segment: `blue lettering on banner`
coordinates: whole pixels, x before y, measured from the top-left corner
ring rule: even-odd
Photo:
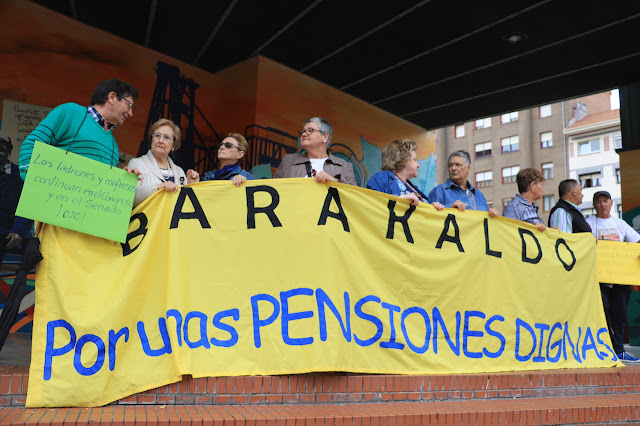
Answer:
[[[237,330],[233,327],[229,325],[222,322],[222,319],[229,317],[231,317],[234,321],[238,321],[240,317],[240,313],[238,309],[231,309],[222,311],[214,315],[212,322],[214,326],[218,329],[226,332],[230,334],[230,338],[226,340],[222,340],[212,337],[211,339],[211,343],[216,346],[223,347],[231,347],[235,345],[238,341],[239,336]]]
[[[514,336],[514,359],[520,362],[545,362],[554,363],[571,358],[580,363],[591,357],[615,361],[617,357],[611,347],[602,340],[608,330],[603,327],[595,332],[588,327],[570,327],[569,322],[549,324],[537,322],[532,325],[520,318],[515,318],[513,333],[507,333],[504,315],[490,314],[477,310],[457,311],[444,316],[436,305],[430,311],[420,306],[404,307],[383,301],[375,295],[367,295],[351,303],[353,297],[345,291],[337,304],[322,288],[314,289],[301,287],[280,292],[278,296],[267,294],[256,294],[250,297],[253,343],[256,349],[263,347],[261,333],[269,330],[269,345],[283,344],[290,346],[311,345],[315,343],[312,336],[319,335],[322,342],[338,339],[364,347],[376,344],[382,349],[405,350],[423,356],[436,356],[443,350],[468,359],[489,358],[495,359],[505,355],[507,335]],[[157,318],[157,328],[150,326],[156,320],[138,321],[136,325],[138,339],[133,340],[148,357],[159,357],[173,353],[172,341],[185,350],[210,350],[214,348],[233,348],[243,337],[232,323],[240,321],[241,311],[238,307],[219,311],[212,316],[204,312],[194,311],[184,313],[177,309],[169,309],[164,316]],[[78,334],[73,325],[62,318],[47,323],[43,379],[49,380],[55,375],[54,364],[70,357],[77,373],[84,376],[94,375],[106,365],[110,371],[115,371],[118,350],[131,343],[129,327],[108,331],[104,337],[94,334]],[[372,335],[359,335],[353,331],[354,324],[359,328],[372,325],[375,330]],[[296,310],[296,305],[304,302],[304,306],[314,306],[313,310]],[[292,329],[304,331],[306,335],[291,336]],[[295,321],[305,321],[305,327],[292,327]],[[175,327],[166,325],[169,319],[175,320]],[[314,303],[309,303],[309,297],[315,298]],[[327,315],[332,316],[336,320],[328,320]],[[274,331],[281,341],[274,339]]]

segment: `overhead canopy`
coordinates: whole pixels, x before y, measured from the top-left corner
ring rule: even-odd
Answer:
[[[353,2],[342,0],[251,1],[247,0],[181,1],[139,0],[104,4],[67,0],[34,0],[34,2],[80,21],[213,73],[258,54],[274,60],[428,129],[548,103],[612,88],[637,81],[640,68],[640,1],[497,0],[464,2],[447,0]],[[525,37],[514,43],[506,39],[517,34]]]

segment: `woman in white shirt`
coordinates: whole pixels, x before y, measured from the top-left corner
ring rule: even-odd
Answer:
[[[182,168],[175,164],[168,155],[181,147],[181,132],[179,127],[171,121],[163,118],[154,123],[148,131],[150,148],[146,155],[130,160],[129,164],[130,168],[137,168],[142,174],[137,186],[134,201],[134,208],[157,190],[173,191],[177,192],[182,185],[199,182],[199,173],[191,169],[185,174]]]

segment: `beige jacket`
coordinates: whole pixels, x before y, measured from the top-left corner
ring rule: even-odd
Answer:
[[[285,155],[274,174],[274,178],[286,178],[307,177],[307,170],[305,163],[311,164],[307,154],[301,154],[295,153]],[[354,185],[357,185],[356,182],[352,164],[329,153],[328,158],[324,165],[324,171],[334,177],[340,175],[338,182]]]
[[[150,150],[144,155],[137,158],[131,159],[128,165],[132,168],[138,169],[142,174],[142,179],[138,181],[134,201],[134,208],[157,190],[157,185],[165,182],[164,178],[155,158]],[[168,162],[173,174],[175,183],[180,186],[188,184],[185,172],[168,157]]]

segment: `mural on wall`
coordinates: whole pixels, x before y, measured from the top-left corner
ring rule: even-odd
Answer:
[[[632,150],[628,151],[620,152],[621,188],[623,204],[623,219],[633,227],[636,231],[640,232],[640,150]]]
[[[18,0],[3,0],[3,12],[0,16],[0,22],[7,35],[0,40],[0,62],[12,65],[0,68],[0,98],[51,108],[67,101],[86,105],[97,82],[107,78],[119,78],[132,84],[140,91],[140,98],[136,100],[133,117],[113,132],[121,151],[128,158],[146,152],[145,133],[150,124],[161,117],[167,117],[179,123],[187,140],[176,154],[177,163],[186,168],[193,166],[201,172],[215,168],[215,145],[229,132],[244,133],[251,144],[245,166],[261,177],[267,177],[283,156],[299,149],[299,140],[294,136],[304,121],[313,116],[325,117],[333,126],[332,153],[353,163],[358,183],[363,186],[369,177],[380,169],[380,150],[393,139],[408,138],[415,140],[420,167],[417,182],[426,193],[435,183],[435,134],[267,58],[256,56],[216,73],[212,74],[78,22],[29,2]]]
[[[35,299],[35,274],[30,274],[27,276],[26,293],[20,304],[18,315],[14,324],[10,329],[10,333],[14,333],[18,332],[23,333],[32,333]],[[12,277],[0,278],[0,313],[7,302],[8,298],[14,278]]]
[[[623,219],[637,231],[640,233],[640,149],[630,150],[620,152],[621,188],[621,192],[623,203]],[[640,345],[640,292],[632,291],[628,307],[628,317],[629,339],[630,345],[636,346]]]

